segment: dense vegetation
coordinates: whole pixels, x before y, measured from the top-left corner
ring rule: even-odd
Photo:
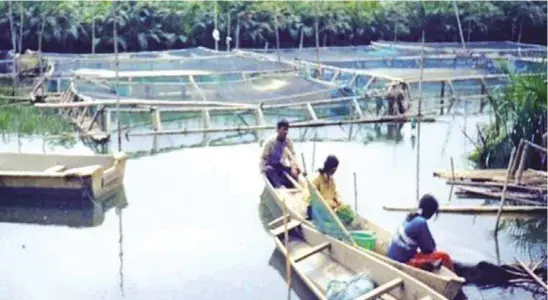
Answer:
[[[470,158],[481,167],[494,168],[506,168],[510,158],[512,148],[518,146],[522,138],[546,147],[545,136],[547,132],[547,107],[548,103],[547,94],[547,80],[546,67],[544,73],[537,76],[518,76],[510,74],[511,84],[506,87],[502,96],[489,96],[489,103],[492,107],[494,112],[494,122],[483,127],[478,127],[479,136],[475,151],[471,154]],[[546,169],[546,159],[545,155],[531,150],[528,165],[537,169]]]
[[[279,35],[280,47],[314,46],[316,40],[315,27],[318,20],[318,40],[321,46],[337,46],[367,44],[372,40],[383,39],[387,40],[416,41],[420,39],[422,29],[425,28],[427,41],[461,41],[456,13],[458,9],[464,39],[468,41],[502,41],[506,40],[546,44],[546,2],[520,1],[474,1],[458,2],[456,8],[453,1],[427,2],[412,1],[398,2],[374,2],[358,1],[324,2],[302,1],[281,2],[207,1],[129,1],[125,2],[97,1],[66,1],[3,1],[0,10],[0,49],[35,50],[41,49],[48,52],[113,52],[114,4],[118,15],[119,46],[121,51],[157,50],[200,46],[215,48],[212,33],[216,23],[220,34],[219,49],[225,49],[227,32],[231,32],[231,48],[246,47],[276,47],[276,31]]]

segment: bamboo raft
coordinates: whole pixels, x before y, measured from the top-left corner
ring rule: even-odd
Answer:
[[[321,300],[327,300],[326,294],[329,283],[333,280],[350,280],[356,276],[362,274],[367,275],[376,285],[373,289],[361,295],[357,299],[361,300],[372,299],[400,299],[404,300],[419,299],[447,299],[420,281],[375,257],[367,253],[321,233],[309,226],[296,220],[284,220],[288,218],[283,217],[269,224],[270,232],[274,239],[276,246],[289,260],[291,266],[313,293]],[[284,236],[288,234],[288,243],[284,245]],[[282,220],[287,224],[281,224]]]
[[[417,279],[424,283],[439,293],[452,300],[459,292],[464,283],[464,279],[459,277],[448,269],[443,267],[432,273],[404,264],[394,261],[386,256],[387,250],[393,234],[373,223],[369,220],[358,215],[359,227],[363,230],[374,232],[377,237],[375,248],[373,251],[360,248],[355,244],[354,247],[372,255],[383,262],[387,263]],[[311,227],[315,228],[314,224],[310,221],[306,219],[306,200],[308,193],[299,183],[294,183],[300,188],[294,189],[275,189],[264,175],[265,189],[273,198],[280,208],[285,209],[291,217]],[[308,180],[305,178],[300,179],[306,184]],[[333,214],[330,208],[327,209]],[[339,219],[335,216],[336,220]]]
[[[516,151],[512,157],[507,169],[462,170],[444,170],[434,172],[434,176],[447,180],[447,184],[458,185],[457,194],[462,197],[475,197],[493,199],[503,199],[503,193],[506,199],[524,204],[541,205],[545,207],[547,203],[548,177],[548,172],[531,169],[525,169],[528,155],[533,150],[546,154],[546,148],[540,146],[525,140],[521,140]]]

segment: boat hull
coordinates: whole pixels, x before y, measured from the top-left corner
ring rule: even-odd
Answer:
[[[283,223],[276,228],[270,230],[276,244],[277,249],[288,259],[290,264],[293,269],[318,299],[326,299],[327,288],[331,280],[347,280],[359,275],[366,275],[379,286],[394,280],[401,280],[402,285],[398,288],[390,289],[375,296],[371,296],[372,291],[365,293],[371,297],[362,294],[363,299],[377,299],[386,292],[396,299],[405,300],[417,299],[446,300],[447,298],[418,280],[369,254],[323,234],[305,224],[301,224],[288,230],[292,240],[286,246],[284,242],[285,232]],[[323,244],[330,245],[322,250],[314,251],[311,255],[306,253]],[[382,286],[377,289],[383,290]]]
[[[388,246],[390,240],[386,236],[390,234],[385,230],[368,221],[364,218],[360,217],[360,222],[366,222],[372,226],[368,229],[377,232],[377,242],[381,246],[375,251],[359,248],[361,250],[370,254],[419,280],[429,286],[449,299],[454,299],[460,292],[465,280],[446,269],[446,275],[440,275],[422,270],[393,260],[382,254]],[[298,213],[296,209],[290,205],[284,204],[283,196],[276,190],[272,186],[266,177],[263,176],[266,191],[271,195],[280,208],[285,208],[292,217],[314,228],[314,224],[306,219],[303,214]]]

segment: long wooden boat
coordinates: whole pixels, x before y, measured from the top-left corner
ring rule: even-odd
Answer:
[[[54,205],[65,202],[72,203],[78,206],[100,199],[122,185],[124,176],[126,162],[128,158],[126,154],[120,153],[109,155],[76,155],[42,154],[0,153],[0,202],[4,203],[9,202],[32,201],[38,200],[50,203]]]
[[[349,281],[360,275],[364,275],[376,285],[373,289],[365,292],[356,299],[362,300],[371,299],[397,299],[406,300],[410,299],[433,300],[448,299],[420,281],[367,253],[338,240],[323,234],[302,222],[289,218],[284,225],[283,217],[272,223],[270,232],[273,236],[277,247],[285,256],[289,255],[289,261],[293,269],[319,300],[327,300],[327,291],[329,283],[333,280],[342,281]],[[286,228],[289,235],[287,249],[285,243],[285,237]]]
[[[353,245],[361,250],[373,255],[378,259],[387,263],[421,281],[449,299],[455,298],[461,289],[465,282],[464,278],[458,276],[450,270],[444,267],[434,272],[430,272],[395,261],[387,257],[388,248],[392,239],[392,234],[364,217],[356,216],[358,219],[358,224],[357,229],[376,233],[376,243],[373,251]],[[265,183],[265,188],[280,207],[285,208],[292,218],[304,223],[315,228],[315,225],[310,221],[306,219],[306,212],[307,204],[304,200],[309,196],[308,189],[299,185],[303,183],[308,183],[306,178],[300,178],[300,183],[296,183],[297,188],[293,189],[289,189],[283,188],[275,190],[265,175],[263,176]]]

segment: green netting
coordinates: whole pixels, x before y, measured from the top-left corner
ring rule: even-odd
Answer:
[[[322,233],[330,236],[347,243],[351,244],[353,243],[351,237],[347,234],[345,229],[340,227],[330,209],[325,202],[320,197],[319,193],[316,188],[311,185],[308,180],[307,183],[310,194],[311,199],[310,204],[312,211],[312,221],[316,227],[316,229]]]

